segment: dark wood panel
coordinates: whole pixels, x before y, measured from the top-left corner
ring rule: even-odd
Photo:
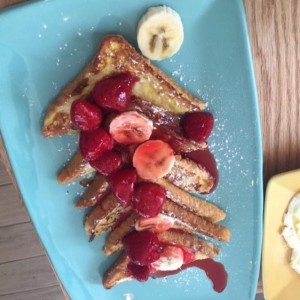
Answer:
[[[6,262],[39,256],[43,255],[44,253],[43,247],[41,245],[31,222],[1,227],[0,228],[0,263]]]
[[[36,289],[24,292],[16,293],[11,294],[3,296],[0,296],[0,300],[65,300],[65,298],[61,290],[59,285],[58,285],[53,286],[44,288]]]
[[[6,170],[5,169],[3,162],[0,159],[0,189],[2,185],[11,184],[11,180],[8,175]]]
[[[18,197],[18,195],[13,185],[12,184],[10,185],[0,186],[0,227],[15,224],[27,222],[29,221],[29,217],[24,206],[22,202]]]
[[[0,295],[4,295],[26,291],[41,288],[57,285],[57,280],[55,276],[45,255],[41,256],[28,259],[5,263],[0,264]]]

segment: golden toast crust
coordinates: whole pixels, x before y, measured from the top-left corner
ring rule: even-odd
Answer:
[[[188,111],[198,111],[205,108],[204,103],[199,100],[178,85],[169,77],[163,72],[152,64],[135,50],[123,37],[116,35],[109,35],[103,38],[98,51],[91,61],[74,80],[63,89],[57,98],[49,107],[44,122],[42,133],[45,137],[49,137],[76,132],[72,126],[70,115],[70,109],[72,102],[78,99],[87,97],[92,90],[96,82],[107,76],[113,75],[115,73],[129,71],[139,79],[134,85],[132,93],[133,95],[144,99],[175,113],[184,113]]]

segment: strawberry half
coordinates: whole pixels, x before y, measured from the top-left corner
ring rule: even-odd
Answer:
[[[112,149],[113,147],[113,140],[109,134],[103,129],[101,127],[92,131],[81,131],[79,141],[79,145],[80,151],[83,157],[84,158],[89,161],[97,159],[99,157],[105,152]]]
[[[127,107],[130,99],[133,86],[137,79],[128,72],[124,72],[126,73],[121,73],[114,76],[103,79],[101,81],[97,82],[94,88],[91,93],[91,95],[95,102],[101,107],[107,110],[112,111],[123,112]]]
[[[71,112],[71,119],[74,125],[79,129],[83,131],[87,131],[96,129],[101,123],[102,121],[102,113],[100,108],[94,104],[84,99],[80,99],[75,101],[72,103],[70,114]]]
[[[135,169],[131,168],[127,168],[116,172],[112,174],[112,175],[108,177],[108,181],[111,187],[113,193],[117,199],[121,206],[126,207],[130,205],[131,203],[134,186],[137,180],[137,174]]]
[[[185,118],[184,118],[182,126],[185,134],[188,138],[195,141],[199,143],[205,142],[206,140],[210,135],[212,131],[214,123],[214,119],[212,114],[208,112],[192,112],[194,113],[190,113],[186,114]]]
[[[154,183],[148,182],[144,182],[137,184],[134,190],[132,201],[132,206],[135,211],[142,217],[149,218],[157,216],[160,212],[164,203],[166,198],[166,194],[164,189],[159,185]]]

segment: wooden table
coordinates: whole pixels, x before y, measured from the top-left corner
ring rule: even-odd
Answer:
[[[274,174],[300,167],[300,127],[297,122],[300,118],[300,45],[297,37],[300,37],[300,0],[244,0],[245,5],[254,63],[260,106],[264,151],[264,174],[265,182]],[[60,300],[65,299],[41,245],[40,244],[21,201],[3,166],[0,161],[0,300],[7,300],[18,299],[27,300],[43,299]],[[0,9],[11,3],[21,2],[23,0],[0,0]],[[262,289],[260,281],[258,289],[257,299],[262,299]],[[8,165],[4,160],[5,166],[9,169]],[[2,147],[2,157],[4,152]]]

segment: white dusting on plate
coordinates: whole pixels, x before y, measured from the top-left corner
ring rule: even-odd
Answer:
[[[124,300],[130,300],[134,299],[134,295],[131,293],[125,293],[124,295],[123,293]]]

